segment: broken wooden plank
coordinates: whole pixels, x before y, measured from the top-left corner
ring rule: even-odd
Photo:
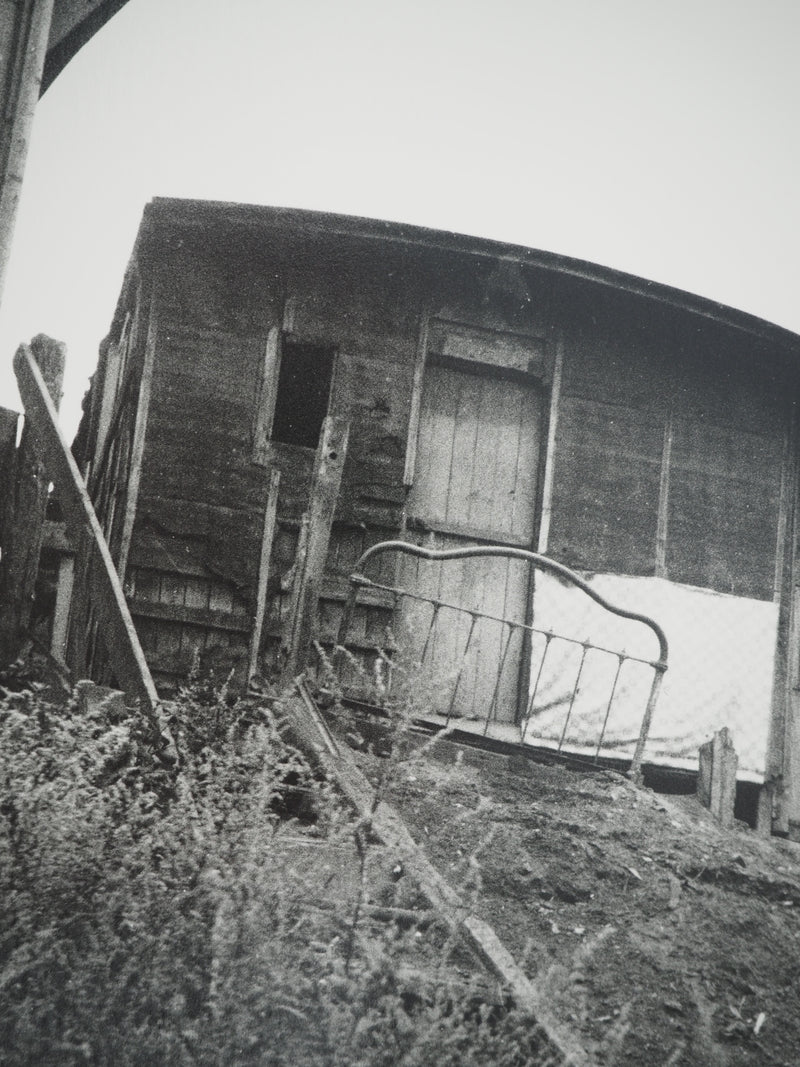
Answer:
[[[422,893],[452,929],[460,933],[476,954],[506,986],[518,1007],[531,1013],[565,1063],[578,1067],[588,1063],[588,1057],[576,1040],[553,1016],[543,997],[487,922],[472,914],[460,896],[434,866],[414,839],[399,812],[379,796],[355,762],[349,749],[330,740],[329,728],[320,726],[321,716],[300,677],[294,681],[297,695],[289,700],[287,708],[291,738],[311,761],[335,784],[359,816],[387,847],[391,848],[415,880]]]
[[[133,598],[129,606],[131,614],[134,618],[154,619],[250,635],[252,628],[252,620],[250,615],[240,611],[212,609],[179,603],[147,601]]]
[[[16,655],[30,624],[41,550],[50,476],[36,446],[28,420],[26,420],[17,452],[11,517],[6,530],[0,577],[0,662],[8,662]],[[66,349],[62,343],[40,334],[31,341],[30,349],[55,412],[60,402],[63,381]]]
[[[265,511],[259,564],[256,603],[250,647],[248,669],[248,683],[257,671],[266,605],[270,563],[275,532],[278,497],[280,482],[280,471],[274,468],[270,471],[270,477]]]
[[[77,545],[86,544],[86,569],[85,580],[89,598],[103,636],[112,669],[122,687],[141,702],[143,710],[152,717],[158,707],[158,696],[143,653],[101,528],[74,459],[60,431],[55,408],[28,345],[20,345],[14,358],[14,367],[34,443],[53,481],[72,540]],[[157,723],[163,738],[169,744],[169,736],[162,724]]]
[[[699,748],[699,771],[697,785],[697,794],[701,803],[708,808],[720,824],[727,829],[733,826],[738,764],[738,758],[733,745],[729,729],[724,727],[715,733],[713,739]]]
[[[349,435],[349,422],[342,417],[328,416],[324,421],[313,470],[308,515],[308,535],[304,558],[296,574],[297,591],[296,608],[292,619],[286,667],[286,677],[293,677],[306,665],[317,623],[318,607],[330,539],[330,533],[340,489]]]

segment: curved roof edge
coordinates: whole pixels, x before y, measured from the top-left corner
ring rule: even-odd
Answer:
[[[148,236],[152,227],[167,224],[202,227],[214,223],[232,227],[275,228],[346,236],[507,260],[638,295],[722,323],[800,354],[800,335],[768,321],[713,300],[611,268],[559,254],[493,240],[408,224],[304,209],[264,206],[216,201],[156,197],[146,205],[136,245]]]

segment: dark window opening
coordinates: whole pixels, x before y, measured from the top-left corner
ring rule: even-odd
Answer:
[[[281,358],[271,440],[287,444],[316,448],[318,443],[323,421],[327,414],[335,354],[333,348],[291,341],[284,338],[281,350]]]

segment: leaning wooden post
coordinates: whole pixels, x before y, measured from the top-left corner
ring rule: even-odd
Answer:
[[[295,613],[290,623],[285,676],[291,680],[306,664],[317,625],[318,606],[334,515],[339,494],[349,435],[349,422],[341,417],[330,416],[325,419],[314,465],[308,514],[308,533],[305,555],[295,579],[298,584]]]
[[[11,505],[12,511],[5,536],[7,543],[3,545],[3,560],[0,573],[0,663],[9,663],[17,654],[30,624],[42,542],[50,478],[42,460],[29,424],[26,419],[17,453],[15,480]],[[31,341],[30,349],[56,411],[60,404],[63,381],[66,350],[64,344],[40,334]]]
[[[75,581],[85,586],[86,602],[91,604],[107,651],[111,669],[119,685],[135,698],[160,737],[162,758],[172,762],[176,757],[175,745],[160,706],[157,692],[140,644],[103,532],[72,454],[60,431],[54,406],[45,386],[40,372],[27,346],[21,345],[14,357],[14,367],[30,427],[37,447],[46,458],[73,545],[84,545],[84,564]]]
[[[270,562],[274,538],[280,480],[280,470],[273,468],[270,473],[270,477],[263,528],[259,566],[256,602],[248,665],[248,683],[252,680],[257,671],[266,606]]]

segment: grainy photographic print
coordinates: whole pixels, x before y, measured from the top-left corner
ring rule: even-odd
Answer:
[[[791,0],[559,0],[229,0],[22,0],[0,6],[0,1063],[9,1067],[557,1067],[714,1067],[800,1064],[800,432],[800,199],[800,8]]]

